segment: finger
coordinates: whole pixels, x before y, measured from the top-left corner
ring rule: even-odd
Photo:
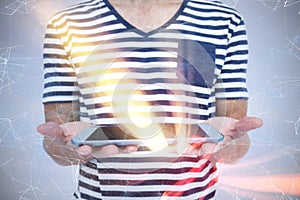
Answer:
[[[92,155],[96,158],[107,157],[111,156],[116,155],[119,153],[119,148],[117,146],[113,145],[105,145],[107,146],[99,147],[92,147],[93,151]]]
[[[201,145],[197,144],[190,144],[186,150],[185,153],[189,155],[197,155],[199,151],[199,150],[201,147]]]
[[[215,152],[217,145],[218,144],[212,143],[202,143],[201,145],[197,144],[198,145],[193,144],[189,146],[189,149],[188,147],[185,153],[189,155],[190,155],[202,156],[209,155]]]
[[[78,147],[77,150],[76,150],[80,158],[80,160],[83,160],[81,161],[86,162],[92,159],[92,155],[93,151],[91,146],[85,145]]]
[[[42,124],[37,127],[37,131],[41,134],[48,137],[55,138],[62,138],[64,134],[64,132],[63,130],[57,123],[53,122],[47,122],[43,124]]]
[[[234,123],[234,129],[240,133],[247,132],[251,130],[253,130],[262,126],[263,124],[263,123],[262,119],[255,117],[245,117]]]
[[[137,145],[127,145],[129,146],[125,146],[119,147],[120,154],[121,153],[129,153],[136,152],[138,150],[139,146]]]
[[[92,147],[87,145],[83,145],[77,148],[79,149],[77,151],[80,156],[84,157],[91,156],[93,151],[92,152]]]

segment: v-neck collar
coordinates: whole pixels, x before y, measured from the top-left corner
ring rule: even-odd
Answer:
[[[123,18],[119,13],[112,5],[109,1],[110,0],[103,0],[103,1],[109,9],[110,12],[125,26],[126,26],[127,30],[136,32],[136,33],[145,37],[147,37],[154,34],[167,27],[174,22],[184,9],[187,3],[187,0],[183,0],[182,4],[181,5],[174,15],[166,22],[162,25],[147,32],[143,31],[144,30],[139,29]]]

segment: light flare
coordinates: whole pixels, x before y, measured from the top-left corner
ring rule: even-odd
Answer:
[[[91,88],[95,88],[94,97],[105,99],[105,102],[100,101],[103,106],[112,108],[112,117],[116,120],[115,124],[126,133],[132,136],[143,140],[146,146],[152,151],[163,153],[174,153],[174,145],[170,147],[167,140],[166,135],[170,138],[170,130],[167,134],[165,131],[165,126],[173,126],[171,136],[175,138],[186,138],[190,130],[190,126],[180,123],[168,124],[164,124],[161,118],[170,116],[177,119],[182,119],[189,117],[183,110],[187,103],[180,98],[185,95],[183,89],[167,88],[172,86],[163,83],[159,83],[161,88],[167,90],[170,97],[170,105],[179,108],[179,109],[171,113],[172,114],[163,111],[163,105],[153,105],[146,100],[142,100],[143,96],[147,96],[147,91],[149,91],[149,84],[143,84],[133,77],[129,67],[115,67],[114,63],[118,62],[122,63],[122,59],[124,59],[129,55],[125,54],[121,54],[115,59],[103,59],[97,55],[95,48],[95,54],[83,55],[85,57],[83,65],[93,66],[91,71],[86,70],[83,68],[84,71],[78,72],[78,76],[83,83]],[[187,140],[182,140],[178,139],[176,146],[176,153],[183,153],[187,147]],[[84,80],[84,77],[92,77],[93,80]],[[174,79],[174,83],[183,82],[180,80]],[[178,75],[176,70],[174,70],[174,77]],[[142,110],[137,110],[136,107],[142,107]],[[125,85],[130,85],[130,87],[126,89]],[[189,86],[183,83],[184,88]],[[157,112],[157,108],[162,110]],[[99,68],[93,67],[99,65]],[[99,89],[104,87],[105,90]],[[160,116],[163,115],[169,115],[169,116]],[[186,90],[189,91],[190,87]],[[180,91],[175,93],[174,91]]]
[[[225,176],[220,179],[220,184],[226,185],[228,187],[237,187],[238,189],[252,191],[252,192],[273,193],[278,193],[290,195],[300,195],[300,174],[281,174],[279,175],[257,176],[232,177]],[[250,197],[251,193],[249,193]]]
[[[143,140],[145,146],[147,146],[150,150],[154,152],[167,153],[171,153],[171,149],[166,139],[166,134],[163,129],[164,124],[158,123],[152,120],[157,117],[154,112],[150,109],[153,107],[148,101],[141,100],[140,97],[144,95],[147,95],[145,91],[147,91],[146,85],[143,85],[133,80],[131,84],[136,84],[136,87],[129,93],[122,88],[117,88],[123,84],[122,82],[128,81],[126,78],[126,72],[120,79],[116,79],[110,80],[106,79],[105,82],[110,85],[114,85],[114,89],[109,91],[101,93],[108,96],[112,96],[112,101],[104,105],[108,106],[112,106],[114,108],[121,108],[123,109],[114,110],[113,115],[116,119],[128,119],[128,123],[118,123],[118,126],[127,133],[135,137]],[[137,105],[144,108],[143,110],[132,109],[137,106]],[[176,137],[179,129],[176,125],[174,136]],[[182,112],[177,112],[178,117],[184,117]],[[108,69],[107,74],[106,72],[100,77],[107,76],[110,70]]]
[[[242,170],[249,168],[255,168],[271,161],[280,159],[287,156],[284,154],[285,150],[284,149],[279,153],[271,152],[254,158],[250,160],[247,160],[235,165],[220,165],[219,169],[222,175],[219,180],[219,188],[229,193],[233,193],[238,196],[258,199],[269,200],[273,200],[277,196],[300,196],[300,173],[287,173],[275,174],[269,173],[264,176],[255,174],[251,175],[237,176],[232,174],[242,174]],[[295,156],[299,154],[296,151]]]

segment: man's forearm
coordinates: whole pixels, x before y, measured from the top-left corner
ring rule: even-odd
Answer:
[[[225,140],[217,145],[217,152],[212,155],[212,160],[224,163],[231,164],[238,162],[248,151],[250,146],[250,139],[246,132],[242,137],[236,138],[229,136],[225,136]],[[227,117],[239,120],[247,115],[248,101],[242,99],[240,100],[217,100],[216,108],[216,115],[222,117]]]
[[[44,105],[45,121],[48,122],[54,122],[60,125],[66,123],[66,122],[79,121],[79,103],[75,102],[71,102],[73,103],[52,103],[46,104]],[[46,137],[44,137],[43,143],[43,147],[44,149],[51,158],[57,163],[61,165],[70,165],[70,161],[64,159],[64,158],[57,156],[60,155],[61,147],[60,145],[53,141],[53,139]]]
[[[54,122],[58,124],[62,124],[67,122],[78,121],[80,120],[79,113],[79,103],[77,102],[71,102],[69,103],[53,103],[45,104],[44,107],[45,121],[48,122]]]

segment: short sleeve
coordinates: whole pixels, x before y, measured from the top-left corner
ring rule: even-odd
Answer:
[[[44,82],[43,99],[43,103],[68,102],[78,101],[79,97],[79,90],[76,76],[74,68],[70,61],[67,51],[65,49],[64,44],[57,29],[53,25],[52,23],[48,23],[44,41],[43,53],[44,73]]]
[[[215,87],[216,94],[216,98],[231,99],[248,99],[248,93],[246,85],[246,77],[248,58],[248,43],[245,25],[243,20],[241,19],[239,23],[235,27],[232,32],[230,37],[229,37],[226,54],[224,65],[218,78]]]

